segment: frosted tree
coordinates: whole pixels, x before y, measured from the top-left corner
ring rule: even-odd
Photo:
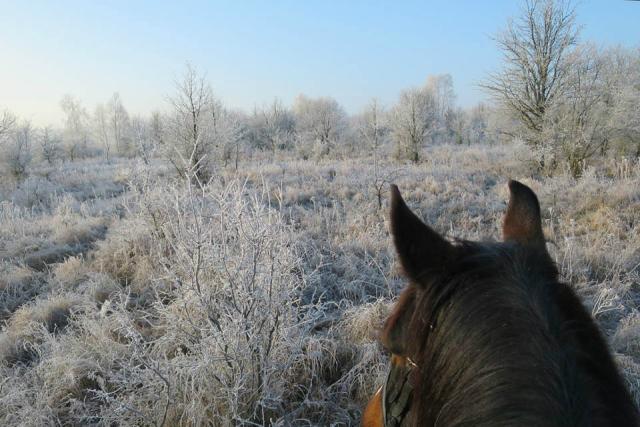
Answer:
[[[488,140],[490,108],[484,103],[479,103],[479,104],[471,108],[468,113],[468,137],[470,143],[482,143]]]
[[[381,167],[380,154],[381,147],[388,133],[388,129],[386,125],[386,113],[377,100],[372,99],[360,116],[356,118],[356,128],[359,136],[364,143],[364,152],[373,154],[373,175],[371,178],[371,184],[375,193],[377,202],[378,209],[382,209],[382,203],[384,190],[393,180],[397,175],[397,170],[386,167]]]
[[[100,142],[104,150],[105,157],[108,162],[110,158],[111,148],[110,127],[108,114],[107,110],[103,104],[100,104],[96,106],[93,118],[94,120],[94,129],[96,140]]]
[[[440,75],[434,75],[428,76],[424,90],[428,91],[433,99],[434,119],[431,135],[433,142],[446,142],[451,140],[454,135],[455,120],[457,120],[455,108],[455,94],[453,86],[453,80],[450,74],[444,74]]]
[[[608,138],[607,125],[610,109],[606,99],[608,95],[603,77],[604,63],[601,55],[592,44],[578,47],[566,60],[570,70],[565,83],[565,93],[555,101],[548,111],[545,136],[556,145],[553,159],[555,164],[559,160],[565,161],[569,171],[575,178],[580,175],[588,159],[600,152]],[[547,168],[551,168],[555,165],[549,164]]]
[[[608,49],[603,55],[604,67],[603,71],[604,87],[608,88],[609,94],[606,100],[607,104],[611,106],[611,112],[608,124],[608,134],[615,145],[616,151],[625,155],[640,158],[640,152],[640,100],[640,48],[629,50],[619,47]]]
[[[220,158],[223,160],[225,168],[232,159],[236,171],[238,168],[243,143],[245,140],[248,132],[247,119],[245,115],[239,111],[228,111],[224,110],[220,121],[216,127],[216,131],[215,140],[217,141],[216,145],[221,149]]]
[[[119,155],[126,155],[130,148],[130,120],[129,115],[121,99],[120,95],[116,91],[107,104],[109,123],[111,130],[111,134],[115,143],[115,149]]]
[[[149,123],[150,130],[149,131],[151,139],[156,147],[156,148],[162,146],[164,143],[164,137],[165,129],[163,125],[163,118],[160,112],[154,111],[151,115]]]
[[[578,32],[575,22],[574,8],[568,0],[525,0],[521,16],[509,22],[506,29],[495,37],[497,44],[503,55],[504,65],[502,70],[490,75],[482,86],[520,122],[523,127],[525,140],[534,145],[541,144],[546,112],[553,102],[565,92],[569,69],[567,58],[572,46],[576,43]]]
[[[347,127],[347,116],[343,109],[335,99],[327,97],[315,98],[310,98],[304,95],[300,95],[294,100],[293,110],[296,121],[296,129],[300,138],[302,143],[307,145],[311,144],[316,155],[320,157],[328,155],[341,140]]]
[[[156,138],[154,138],[154,125],[153,118],[148,121],[144,118],[139,116],[133,116],[130,121],[130,132],[133,145],[132,147],[136,155],[141,158],[146,165],[150,165],[152,159],[157,147]]]
[[[451,138],[458,144],[471,144],[470,115],[470,113],[463,109],[458,107],[458,108],[447,110],[446,116],[447,126],[447,132]]]
[[[389,117],[389,124],[391,131],[391,136],[396,146],[396,157],[400,159],[408,159],[415,163],[420,162],[420,155],[426,138],[435,118],[435,108],[434,99],[431,93],[423,88],[414,88],[403,91],[400,95],[398,103],[390,112]]]
[[[75,160],[86,151],[88,140],[88,114],[78,99],[68,94],[61,99],[60,105],[65,115],[65,122],[63,138],[64,142],[64,148],[71,162]]]
[[[40,152],[42,159],[46,161],[49,165],[53,165],[55,161],[59,158],[60,154],[60,140],[57,134],[49,127],[44,127],[40,133],[39,138]]]
[[[386,129],[385,116],[385,111],[379,103],[377,99],[372,99],[366,107],[360,116],[356,118],[356,125],[358,133],[365,145],[365,149],[373,154],[377,160],[378,151],[383,141]]]
[[[167,138],[164,142],[164,154],[182,177],[190,176],[205,182],[212,174],[215,126],[221,120],[220,113],[221,107],[214,97],[210,86],[202,75],[191,65],[187,65],[182,77],[175,82],[175,92],[169,99],[172,111],[167,121]]]
[[[0,143],[2,143],[5,138],[9,135],[13,128],[16,123],[16,118],[10,111],[6,110],[0,114]]]
[[[14,125],[7,141],[2,147],[1,157],[7,171],[16,179],[22,179],[27,176],[29,166],[32,160],[32,144],[34,136],[34,130],[30,122],[26,121],[18,125]]]
[[[255,110],[252,119],[253,126],[252,133],[253,144],[258,147],[270,150],[274,158],[277,150],[283,150],[290,146],[295,130],[295,122],[292,114],[280,101],[276,99],[269,105]]]
[[[570,70],[567,77],[565,94],[557,99],[547,113],[545,137],[553,143],[554,164],[549,166],[566,168],[575,177],[579,176],[588,162],[594,157],[606,154],[612,145],[622,154],[635,156],[639,153],[640,137],[640,113],[637,106],[640,101],[640,57],[620,48],[602,50],[591,44],[579,45],[567,59]]]

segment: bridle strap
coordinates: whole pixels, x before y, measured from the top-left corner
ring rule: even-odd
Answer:
[[[392,368],[391,367],[388,371],[388,372],[382,387],[382,410],[383,426],[386,427],[387,425],[387,406],[386,402],[387,390],[387,384],[388,384],[391,373]]]
[[[405,365],[391,364],[390,368],[382,388],[382,405],[383,425],[386,427],[397,427],[402,425],[409,411],[412,398],[413,387],[410,380],[410,374],[417,365],[407,357]]]

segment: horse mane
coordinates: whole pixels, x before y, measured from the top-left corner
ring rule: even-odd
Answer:
[[[406,351],[417,365],[411,377],[414,391],[410,422],[414,425],[459,426],[565,426],[637,425],[636,411],[600,331],[571,288],[559,281],[557,269],[545,249],[512,243],[480,243],[457,241],[455,254],[440,272],[430,271],[406,288],[390,318],[389,323],[408,313]]]

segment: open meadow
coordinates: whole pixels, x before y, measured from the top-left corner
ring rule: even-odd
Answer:
[[[384,379],[388,357],[377,340],[377,332],[402,284],[387,228],[387,185],[379,208],[375,180],[381,171],[400,187],[408,203],[430,224],[451,238],[500,239],[499,230],[508,195],[507,178],[518,178],[532,187],[540,197],[547,245],[565,280],[573,285],[602,329],[636,399],[640,404],[640,203],[640,164],[629,161],[609,161],[588,169],[581,178],[535,176],[527,166],[528,148],[521,144],[429,147],[421,164],[380,163],[375,169],[371,158],[320,161],[255,159],[220,171],[206,186],[179,179],[160,159],[149,165],[136,159],[89,160],[66,163],[54,168],[39,165],[23,183],[2,185],[0,208],[0,314],[3,324],[0,336],[0,425],[303,425],[356,424],[369,395]]]

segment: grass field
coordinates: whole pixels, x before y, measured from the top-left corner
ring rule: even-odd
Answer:
[[[209,184],[202,186],[179,181],[167,165],[157,160],[150,165],[127,159],[77,161],[51,167],[36,166],[25,182],[0,184],[0,425],[355,425],[367,399],[383,379],[388,358],[376,339],[378,328],[403,284],[387,230],[386,185],[380,210],[375,185],[383,179],[397,183],[409,205],[430,225],[452,238],[497,239],[508,195],[507,180],[513,177],[531,186],[540,198],[548,247],[565,280],[575,288],[604,331],[638,404],[640,401],[640,163],[613,160],[587,170],[581,178],[533,176],[527,165],[527,148],[516,144],[500,146],[436,146],[428,149],[422,164],[375,163],[371,158],[319,162],[281,159],[240,163],[239,171],[221,168]]]

